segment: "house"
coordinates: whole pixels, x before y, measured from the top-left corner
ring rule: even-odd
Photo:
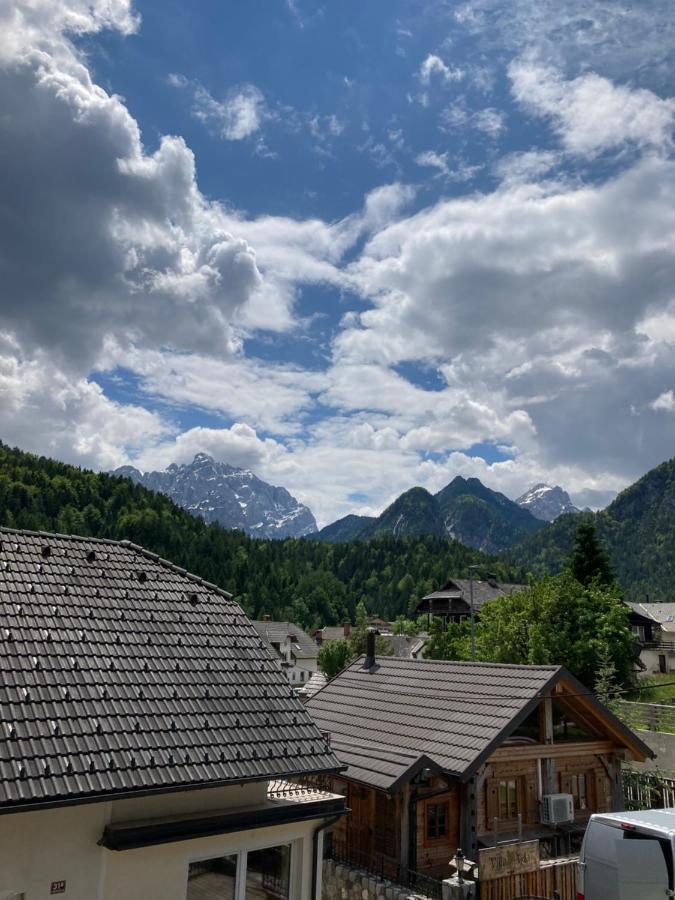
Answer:
[[[345,621],[344,625],[338,626],[325,626],[312,632],[312,636],[316,644],[320,646],[324,643],[329,641],[349,638],[351,631],[351,626],[349,621]]]
[[[465,579],[449,579],[440,590],[427,594],[416,606],[416,615],[427,614],[429,626],[433,617],[441,617],[446,625],[450,622],[459,622],[470,617],[471,611],[471,596],[473,591],[473,605],[476,615],[484,603],[524,590],[528,585],[506,583],[490,579],[485,581]]]
[[[286,681],[273,654],[229,594],[131,543],[0,529],[0,814],[0,897],[32,900],[63,893],[65,900],[201,900],[206,897],[266,897],[311,900],[318,896],[323,829],[346,811],[344,798],[321,791],[302,791],[287,780],[339,770],[340,763]]]
[[[280,661],[290,683],[294,686],[299,687],[305,684],[318,670],[318,649],[316,643],[298,626],[292,623],[271,621],[269,617],[265,617],[261,620],[251,622],[262,639],[271,646]]]
[[[429,638],[429,634],[420,634],[412,636],[400,634],[386,634],[381,637],[391,649],[391,655],[401,658],[407,658],[412,659],[421,658],[424,647]]]
[[[625,601],[629,611],[629,624],[635,636],[639,658],[639,677],[659,673],[675,672],[675,603],[659,602],[638,603]]]
[[[438,878],[448,875],[448,863],[458,847],[473,861],[479,849],[507,839],[539,840],[543,856],[568,853],[578,847],[589,814],[622,808],[621,762],[625,759],[643,760],[654,753],[602,705],[565,668],[554,666],[526,666],[374,657],[374,636],[369,635],[369,650],[310,699],[306,706],[320,729],[330,734],[331,746],[346,769],[332,778],[332,789],[345,795],[351,814],[333,828],[333,855],[402,881],[410,870]],[[567,795],[559,803],[555,795]]]

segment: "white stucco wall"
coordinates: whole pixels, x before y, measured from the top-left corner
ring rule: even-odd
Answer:
[[[50,892],[51,882],[66,881],[66,892],[55,895],[63,900],[185,900],[189,862],[272,845],[292,843],[292,900],[311,900],[312,834],[319,821],[282,825],[227,835],[183,841],[135,850],[111,851],[96,846],[107,823],[183,813],[250,806],[264,798],[266,784],[212,790],[208,789],[149,798],[75,806],[37,812],[0,815],[0,897],[5,890],[23,893],[26,900],[55,900]]]

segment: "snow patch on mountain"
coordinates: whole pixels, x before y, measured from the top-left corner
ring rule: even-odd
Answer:
[[[191,464],[172,464],[163,472],[142,472],[131,466],[125,466],[116,470],[114,474],[128,477],[150,489],[163,493],[196,516],[201,516],[207,523],[216,522],[229,529],[240,529],[257,538],[273,538],[300,537],[317,532],[316,522],[310,509],[295,499],[285,488],[273,486],[261,480],[249,470],[238,468],[216,461],[208,454],[198,453]]]
[[[538,519],[550,522],[555,520],[558,516],[568,513],[575,513],[580,511],[572,502],[568,493],[559,486],[553,486],[543,483],[539,483],[531,488],[515,501],[520,506],[528,510]]]

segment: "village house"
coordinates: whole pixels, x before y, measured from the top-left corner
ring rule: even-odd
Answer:
[[[629,624],[635,637],[638,660],[638,677],[662,673],[675,672],[675,603],[647,602],[642,603],[626,602],[629,612]]]
[[[351,814],[332,829],[332,855],[404,882],[411,870],[441,879],[449,873],[448,863],[460,846],[468,859],[476,860],[480,848],[511,840],[538,840],[542,857],[572,853],[578,846],[590,813],[622,808],[621,762],[630,759],[641,761],[654,754],[562,667],[374,658],[374,635],[370,634],[368,654],[354,662],[308,701],[307,707],[320,729],[330,734],[331,746],[347,769],[332,779],[332,789],[345,795]]]
[[[428,627],[433,617],[441,618],[445,626],[450,622],[458,623],[471,617],[471,597],[473,592],[473,603],[474,613],[478,618],[481,607],[487,602],[524,590],[528,585],[499,582],[493,578],[486,581],[454,578],[447,581],[442,588],[427,595],[416,606],[416,616],[427,614]]]
[[[316,643],[298,626],[292,623],[273,621],[266,615],[262,620],[251,622],[262,639],[270,645],[276,654],[289,681],[295,687],[303,687],[318,670],[318,648]]]
[[[292,786],[287,779],[338,771],[340,764],[284,677],[273,654],[229,594],[130,543],[0,529],[0,593],[2,674],[0,705],[0,896],[5,900],[37,900],[59,894],[67,900],[311,900],[320,896],[323,831],[345,813],[344,797]]]

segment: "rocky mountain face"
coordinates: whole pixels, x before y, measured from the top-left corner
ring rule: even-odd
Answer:
[[[467,546],[492,554],[503,552],[543,526],[542,522],[502,494],[486,487],[476,478],[465,479],[459,476],[434,496],[419,486],[400,495],[378,518],[348,516],[322,529],[316,536],[318,540],[334,542],[353,540],[368,540],[387,533],[395,537],[407,537],[427,534],[452,538]]]
[[[500,553],[523,540],[527,536],[542,527],[542,523],[527,511],[501,493],[488,488],[478,479],[458,476],[435,496],[439,505],[446,534],[465,545],[491,554]]]
[[[196,455],[192,463],[183,465],[172,464],[163,472],[141,472],[130,466],[120,467],[114,474],[128,477],[148,488],[167,495],[177,504],[209,523],[216,522],[228,529],[241,529],[253,537],[272,538],[301,537],[317,532],[316,522],[309,508],[298,502],[285,488],[272,486],[255,476],[250,470],[238,468],[216,461],[208,455],[200,453]]]
[[[426,534],[446,536],[440,509],[436,500],[429,492],[420,487],[415,487],[402,494],[378,517],[359,533],[358,539],[367,540],[385,534],[389,534],[397,538],[418,536]]]
[[[558,516],[568,513],[576,513],[581,511],[572,504],[569,494],[559,486],[554,486],[541,483],[535,485],[514,501],[521,507],[527,510],[538,519],[548,522],[554,521]]]

